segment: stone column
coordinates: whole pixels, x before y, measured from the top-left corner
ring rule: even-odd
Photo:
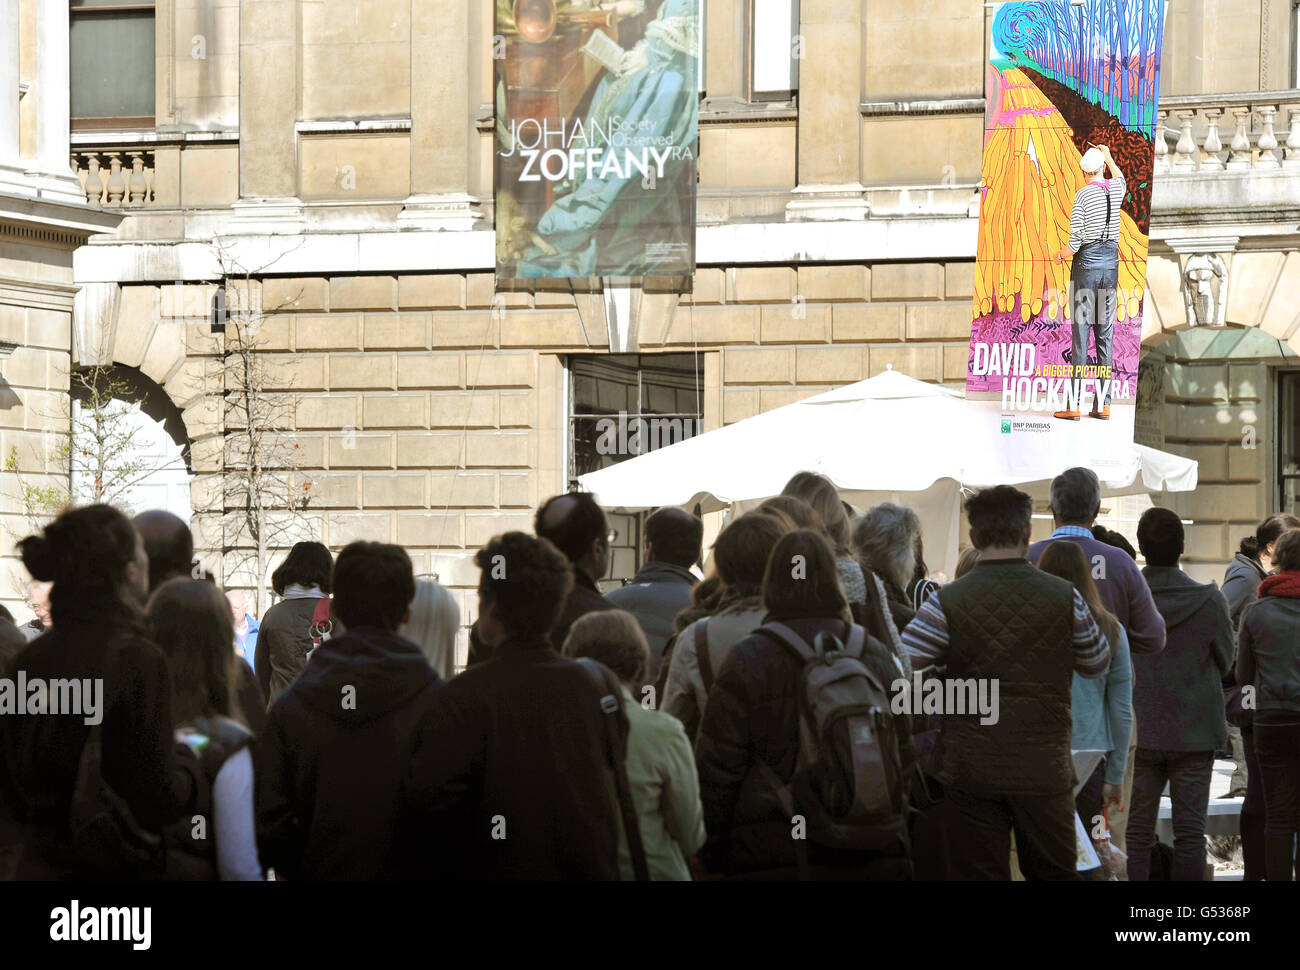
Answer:
[[[26,97],[36,98],[36,157],[27,161],[29,190],[37,190],[40,197],[54,202],[85,206],[85,196],[70,168],[70,109],[69,86],[70,42],[69,8],[66,3],[45,2],[38,4],[36,26],[37,54],[37,74],[34,85]],[[5,92],[17,107],[16,86]]]
[[[743,101],[742,69],[745,61],[742,45],[744,36],[743,23],[737,15],[744,12],[738,8],[744,0],[705,0],[704,47],[705,94],[710,104]]]
[[[300,14],[298,0],[240,0],[239,126],[240,136],[239,165],[240,201],[232,206],[236,219],[252,231],[295,232],[302,228],[302,209],[298,193],[298,167],[295,123],[298,119],[301,54]]]
[[[412,0],[410,37],[411,81],[410,195],[398,217],[399,224],[446,230],[471,230],[484,218],[477,199],[469,193],[471,156],[477,135],[470,95],[470,72],[479,68],[480,60],[470,57],[471,38],[477,34],[470,23],[472,0]]]
[[[787,220],[828,220],[865,219],[868,209],[860,174],[861,121],[859,108],[862,71],[862,4],[856,0],[803,0],[800,5],[800,31],[803,55],[799,65],[797,165],[799,182],[786,213]]]

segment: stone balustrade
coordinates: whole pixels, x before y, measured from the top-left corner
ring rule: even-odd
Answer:
[[[1155,172],[1159,177],[1218,172],[1255,172],[1300,168],[1300,90],[1208,95],[1192,95],[1161,97],[1159,119],[1165,136],[1155,141]]]
[[[78,149],[72,151],[71,168],[81,184],[89,204],[117,208],[137,208],[149,205],[154,199],[154,152],[140,148],[100,149]]]

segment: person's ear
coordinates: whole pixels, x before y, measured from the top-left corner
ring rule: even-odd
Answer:
[[[409,623],[411,618],[412,612],[409,606],[408,606],[404,613],[399,625],[399,626],[403,626]]]
[[[980,545],[976,542],[974,534],[973,529],[968,531],[968,537],[970,540],[972,546],[978,549]]]
[[[1026,525],[1022,537],[1022,544],[1027,545],[1031,544],[1032,534],[1032,521]]]

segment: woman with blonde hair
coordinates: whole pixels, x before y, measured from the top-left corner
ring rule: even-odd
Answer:
[[[853,554],[851,544],[851,524],[843,503],[834,484],[824,476],[810,471],[802,471],[795,474],[787,483],[782,492],[782,496],[792,496],[803,500],[816,512],[821,521],[820,532],[828,541],[835,556],[839,578],[849,604],[867,604],[866,579],[859,564]]]
[[[421,579],[416,582],[415,596],[411,604],[409,618],[398,630],[398,635],[418,645],[433,668],[445,680],[450,680],[455,672],[455,650],[457,633],[460,626],[460,610],[450,590],[431,579]]]
[[[697,772],[691,746],[682,723],[674,716],[643,706],[631,691],[641,684],[650,655],[648,642],[636,619],[624,610],[610,610],[587,614],[575,621],[563,646],[566,657],[589,657],[607,666],[621,682],[628,722],[626,765],[628,780],[640,827],[650,879],[687,881],[691,878],[687,860],[704,845],[705,835]],[[619,862],[623,880],[635,878],[625,835],[620,839]]]

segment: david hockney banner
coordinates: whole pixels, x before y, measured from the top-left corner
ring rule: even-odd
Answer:
[[[496,0],[495,165],[497,272],[498,279],[612,276],[688,276],[694,271],[694,247],[700,23],[700,0]]]
[[[998,4],[992,19],[976,272],[966,396],[987,414],[987,432],[1003,449],[1010,470],[1031,452],[1045,449],[1065,462],[1102,468],[1123,460],[1133,433],[1144,294],[1164,0],[1051,0]]]

